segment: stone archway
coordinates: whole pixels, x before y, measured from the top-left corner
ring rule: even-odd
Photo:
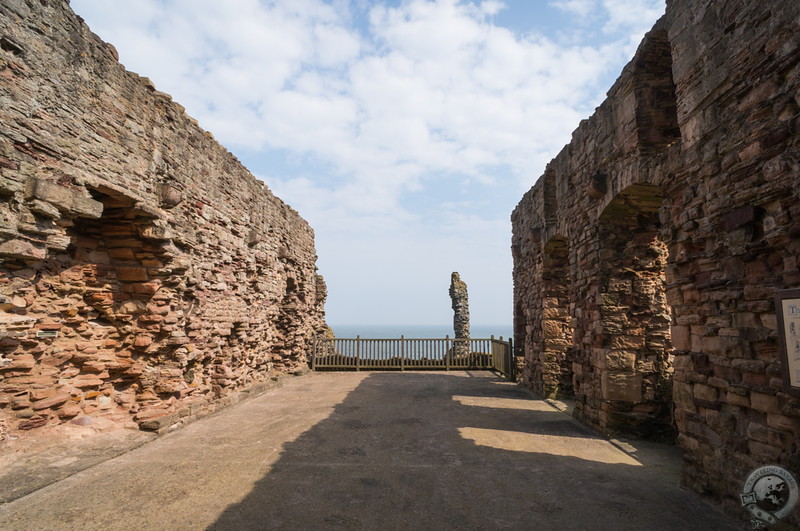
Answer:
[[[604,209],[599,218],[599,256],[600,260],[598,305],[599,315],[593,361],[600,378],[601,397],[599,423],[606,431],[619,432],[644,438],[669,439],[674,438],[672,390],[672,348],[670,338],[671,309],[667,303],[665,270],[668,258],[668,247],[662,232],[658,213],[665,196],[659,187],[645,183],[635,183],[619,193]]]

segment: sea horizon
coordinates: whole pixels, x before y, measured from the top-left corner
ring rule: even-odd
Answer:
[[[398,325],[366,324],[362,325],[354,324],[330,324],[335,337],[343,339],[353,339],[358,336],[365,339],[392,339],[400,337],[422,339],[435,339],[455,336],[452,324]],[[478,339],[487,339],[492,336],[506,340],[511,338],[513,327],[509,325],[489,325],[478,324],[470,326],[470,337]]]

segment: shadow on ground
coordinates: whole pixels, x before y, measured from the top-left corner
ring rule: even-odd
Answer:
[[[527,391],[487,373],[374,373],[366,377],[329,416],[283,448],[280,459],[241,502],[227,508],[210,530],[259,529],[740,529],[741,525],[722,515],[694,495],[679,488],[676,481],[639,462],[606,441],[592,435],[542,401],[532,399]]]

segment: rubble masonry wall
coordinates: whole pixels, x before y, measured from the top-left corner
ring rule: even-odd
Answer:
[[[12,431],[72,421],[88,424],[97,419],[157,429],[206,413],[248,391],[257,390],[277,373],[302,370],[310,338],[324,329],[325,283],[317,273],[313,231],[308,224],[248,171],[164,93],[158,92],[150,81],[124,69],[112,46],[101,41],[70,9],[67,1],[9,0],[0,5],[0,351],[0,420]]]
[[[779,355],[774,297],[776,290],[800,287],[800,141],[800,4],[789,2],[670,0],[664,17],[654,26],[597,111],[574,131],[572,138],[513,212],[515,343],[523,381],[544,395],[575,394],[577,418],[603,432],[676,440],[684,451],[683,480],[689,487],[725,500],[732,510],[740,510],[738,496],[747,475],[760,464],[780,464],[800,478],[800,401],[784,391]]]

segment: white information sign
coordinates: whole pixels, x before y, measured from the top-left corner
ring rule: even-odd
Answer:
[[[776,293],[776,308],[778,321],[784,380],[784,386],[787,392],[800,396],[800,290],[785,290]]]

